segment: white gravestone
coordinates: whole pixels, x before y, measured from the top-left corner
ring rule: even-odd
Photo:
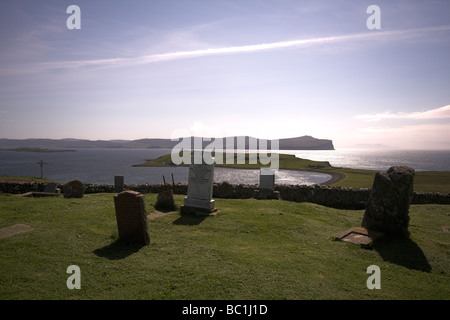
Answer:
[[[261,168],[260,171],[260,178],[259,189],[262,190],[267,190],[272,191],[274,190],[275,178],[275,173],[273,170],[265,168]]]
[[[255,198],[260,199],[280,199],[280,196],[278,191],[274,191],[275,179],[275,170],[268,168],[261,168],[260,171],[260,177],[259,190],[255,190]]]
[[[194,212],[198,215],[208,215],[216,211],[215,206],[215,202],[212,198],[213,192],[214,164],[191,164],[189,168],[188,185],[187,197],[184,198],[184,206],[182,206],[182,213]]]

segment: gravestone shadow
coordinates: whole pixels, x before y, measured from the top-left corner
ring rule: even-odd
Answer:
[[[430,273],[432,268],[428,262],[426,257],[418,245],[410,239],[404,238],[396,238],[384,237],[374,242],[373,249],[377,251],[382,258],[386,261],[405,267],[409,269],[418,270]]]
[[[206,217],[206,216],[186,215],[180,215],[180,217],[174,221],[173,222],[174,225],[186,225],[190,226],[199,225]]]
[[[141,248],[145,246],[145,244],[135,243],[128,243],[124,242],[119,239],[110,244],[98,249],[96,249],[92,252],[96,255],[100,257],[106,258],[110,260],[120,260],[125,258],[129,256],[134,253],[138,252]]]

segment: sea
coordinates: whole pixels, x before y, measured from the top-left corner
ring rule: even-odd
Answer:
[[[79,148],[72,152],[32,152],[0,151],[0,175],[17,176],[28,176],[41,177],[41,168],[38,162],[43,161],[43,177],[54,181],[63,182],[74,180],[79,180],[84,183],[101,184],[114,184],[114,175],[124,175],[125,184],[159,184],[164,182],[172,183],[172,176],[175,183],[188,183],[188,167],[136,167],[132,165],[143,164],[146,160],[155,159],[172,151],[168,149],[136,149],[114,148]],[[332,166],[359,169],[386,170],[393,165],[403,165],[411,167],[418,171],[450,171],[450,150],[441,151],[419,150],[371,150],[339,149],[337,150],[283,150],[279,153],[293,154],[300,158],[321,161],[328,161]],[[277,184],[311,185],[323,183],[332,178],[329,174],[288,170],[278,170],[275,176]],[[236,169],[216,167],[214,173],[214,182],[228,181],[232,184],[259,184],[259,170],[249,169]]]

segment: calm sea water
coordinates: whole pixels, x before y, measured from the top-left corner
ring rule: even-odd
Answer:
[[[450,171],[450,150],[376,150],[341,149],[337,150],[298,151],[289,151],[285,153],[294,154],[298,157],[318,161],[328,161],[332,166],[359,169],[382,170],[386,170],[393,166],[408,166],[417,171]]]
[[[44,168],[44,177],[57,181],[64,182],[76,179],[86,183],[95,183],[114,184],[114,175],[124,175],[125,184],[156,184],[163,183],[163,175],[169,184],[173,175],[175,183],[188,183],[188,167],[163,167],[159,168],[145,167],[133,167],[133,165],[143,163],[148,159],[154,159],[171,152],[171,149],[86,149],[73,149],[77,152],[22,152],[0,151],[0,175],[21,176],[40,176],[40,166],[37,162],[41,160],[45,161]],[[215,167],[214,182],[228,181],[233,184],[259,184],[259,170],[233,169]],[[303,184],[307,185],[321,183],[331,179],[330,175],[311,172],[302,172],[287,170],[280,170],[276,175],[276,184]]]
[[[188,179],[188,168],[184,167],[151,168],[131,167],[135,164],[140,164],[149,159],[154,159],[170,152],[171,149],[73,149],[77,152],[56,152],[52,153],[0,151],[0,175],[21,176],[40,176],[40,166],[36,163],[41,160],[45,161],[44,170],[44,177],[57,181],[64,182],[76,179],[86,183],[97,183],[114,184],[114,175],[124,175],[126,184],[141,184],[146,183],[155,184],[162,183],[164,175],[167,182],[171,183],[171,174],[173,174],[175,183],[186,183]],[[367,169],[385,170],[394,165],[407,165],[418,171],[450,171],[450,151],[401,151],[393,150],[379,151],[356,150],[312,151],[283,151],[283,153],[294,154],[299,157],[314,160],[329,161],[332,166]],[[332,177],[326,174],[285,170],[279,170],[276,175],[276,184],[303,184],[308,185],[321,183],[328,180]],[[233,184],[259,184],[259,170],[228,169],[216,167],[214,178],[216,182],[228,181]]]

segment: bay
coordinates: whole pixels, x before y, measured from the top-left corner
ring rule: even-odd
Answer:
[[[110,148],[81,148],[71,152],[24,152],[0,151],[0,175],[19,176],[40,176],[40,166],[37,162],[41,160],[45,162],[43,169],[44,177],[55,181],[66,182],[73,180],[79,180],[85,183],[108,184],[114,184],[114,175],[124,175],[125,184],[158,184],[163,183],[163,175],[167,183],[172,183],[172,173],[175,183],[188,183],[188,167],[133,167],[133,165],[143,163],[147,160],[154,159],[171,152],[171,149],[132,149]],[[221,168],[216,166],[215,170],[214,181],[219,182],[227,181],[233,184],[259,184],[259,170]],[[301,184],[308,185],[321,183],[331,179],[330,175],[312,172],[305,172],[289,170],[279,170],[276,175],[276,184]]]
[[[132,149],[110,148],[81,148],[71,152],[22,152],[0,151],[0,175],[19,176],[40,176],[40,167],[37,162],[41,160],[45,161],[44,170],[44,177],[56,181],[65,182],[76,179],[86,183],[114,184],[114,175],[124,175],[126,184],[156,184],[163,183],[163,175],[167,182],[171,184],[172,174],[176,183],[187,183],[188,177],[188,167],[133,167],[133,165],[143,163],[149,159],[154,159],[171,152],[171,149]],[[368,150],[341,149],[337,150],[283,150],[279,153],[293,154],[301,158],[320,161],[329,161],[332,166],[358,169],[385,170],[394,165],[404,165],[412,167],[417,171],[450,171],[450,151],[408,150]],[[227,181],[233,184],[259,184],[259,170],[221,168],[216,166],[214,181],[218,182]],[[308,185],[322,183],[330,179],[330,175],[320,173],[285,170],[279,170],[276,175],[276,184],[303,184]]]

